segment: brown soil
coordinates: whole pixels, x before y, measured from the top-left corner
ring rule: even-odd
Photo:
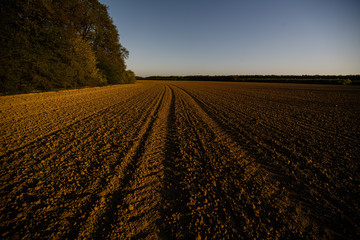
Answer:
[[[0,97],[0,239],[120,239],[132,238],[148,239],[360,239],[360,161],[360,87],[288,84],[191,82],[139,81],[138,84]]]

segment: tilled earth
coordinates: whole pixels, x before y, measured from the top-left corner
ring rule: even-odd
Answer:
[[[360,87],[287,84],[192,82],[139,81],[138,84],[0,97],[0,239],[270,239],[360,239]]]

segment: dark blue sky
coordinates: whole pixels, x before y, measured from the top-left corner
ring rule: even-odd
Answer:
[[[120,42],[130,51],[130,55],[126,65],[139,76],[160,75],[189,75],[198,74],[219,75],[242,74],[360,74],[360,0],[204,0],[99,0],[109,7],[109,12],[120,33]]]

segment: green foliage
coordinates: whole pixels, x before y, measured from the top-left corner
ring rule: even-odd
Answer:
[[[352,84],[352,81],[349,79],[344,79],[337,81],[340,83],[338,84],[347,85]]]
[[[127,70],[126,73],[127,74],[126,78],[128,82],[126,83],[135,83],[136,81],[136,77],[134,72],[130,70]]]
[[[0,4],[0,23],[3,29],[0,41],[0,92],[6,93],[25,92],[37,90],[48,90],[64,88],[73,88],[85,86],[99,86],[109,84],[125,83],[133,81],[132,75],[127,75],[126,67],[124,59],[128,57],[128,52],[119,42],[119,36],[117,30],[107,12],[107,8],[96,0],[35,0],[31,1],[25,0],[2,0]]]
[[[97,67],[97,60],[94,52],[88,42],[77,35],[73,38],[71,52],[69,55],[71,57],[70,62],[72,69],[76,69],[74,78],[78,80],[77,81],[78,86],[95,86],[104,85],[108,83]]]

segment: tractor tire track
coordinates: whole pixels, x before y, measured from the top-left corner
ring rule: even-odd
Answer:
[[[143,142],[143,147],[138,157],[137,165],[131,177],[127,183],[122,189],[121,193],[122,195],[117,203],[118,208],[116,214],[114,214],[112,224],[107,224],[108,228],[104,231],[109,233],[106,238],[116,239],[131,238],[139,238],[158,239],[160,232],[158,223],[160,220],[160,211],[162,207],[162,198],[161,194],[163,187],[165,152],[166,146],[164,140],[168,131],[167,126],[167,119],[169,114],[172,95],[170,90],[165,84],[164,94],[162,99],[158,106],[157,110],[154,114],[148,129],[146,137]]]
[[[271,179],[267,179],[266,174],[247,153],[244,149],[239,148],[238,144],[232,140],[232,139],[208,113],[203,110],[193,97],[186,92],[179,88],[172,86],[177,90],[181,103],[177,106],[184,106],[178,111],[186,115],[180,121],[185,122],[186,126],[190,126],[194,136],[192,148],[198,149],[201,159],[191,161],[198,161],[199,165],[196,166],[196,175],[200,174],[204,174],[205,182],[201,182],[204,186],[208,186],[205,197],[206,201],[210,197],[212,202],[218,202],[220,210],[217,218],[221,219],[221,224],[213,226],[207,226],[206,224],[199,229],[195,228],[184,234],[185,238],[190,237],[197,237],[191,234],[198,232],[199,236],[206,237],[216,236],[216,238],[227,238],[231,239],[236,238],[247,239],[255,232],[238,232],[238,227],[249,224],[249,219],[256,218],[254,211],[262,206],[258,206],[257,202],[243,195],[240,203],[236,191],[243,192],[245,187],[240,184],[235,183],[233,179],[240,178],[249,187],[248,191],[252,191],[251,187],[258,186],[262,184],[267,184],[269,189],[273,192],[277,183]],[[192,213],[194,219],[200,218],[200,225],[207,221],[212,221],[212,217],[207,216],[204,221],[201,213]],[[276,219],[275,214],[280,210],[272,208],[273,213],[269,211],[267,218]],[[284,221],[277,220],[279,228],[284,225]],[[236,174],[232,175],[229,169],[237,169]],[[199,202],[195,201],[194,206],[204,205]],[[264,202],[262,204],[269,208],[269,203]],[[273,223],[273,231],[278,230]],[[198,192],[194,194],[196,200],[196,195],[203,194]],[[184,228],[182,229],[191,229],[191,225]],[[211,144],[215,139],[216,145]],[[262,175],[261,179],[255,175]],[[271,232],[265,232],[262,234],[270,234]],[[256,221],[254,224],[253,228],[256,228]],[[287,233],[290,238],[292,233]],[[200,199],[205,200],[203,195]],[[189,208],[188,212],[194,211]],[[263,229],[259,228],[258,233]],[[275,185],[272,187],[268,184]],[[198,179],[195,181],[202,181]]]
[[[233,96],[228,94],[226,99],[221,97],[223,93],[219,91],[218,92],[210,91],[206,91],[207,95],[203,100],[212,102],[213,99],[219,99],[222,103],[221,107],[224,107],[247,118],[251,121],[257,124],[262,125],[270,129],[274,127],[274,132],[290,133],[295,136],[300,136],[302,135],[306,136],[308,135],[303,133],[303,131],[292,128],[295,132],[287,132],[277,125],[271,125],[266,122],[259,122],[257,117],[252,116],[246,113],[241,109],[235,107],[238,101],[239,96]],[[311,132],[315,132],[324,136],[329,137],[331,134],[333,137],[351,142],[358,142],[359,138],[353,137],[354,134],[350,135],[340,131],[334,132],[330,129],[314,123],[318,123],[308,119],[304,119],[298,116],[302,113],[301,112],[291,116],[291,122],[285,122],[282,124],[292,124],[292,126],[299,126],[304,129]],[[273,104],[267,104],[267,111],[261,113],[263,114],[262,119],[275,119],[276,113],[279,109],[279,105],[286,106],[281,108],[289,110],[294,109],[294,103],[290,102],[288,103],[284,101],[276,101],[277,105],[275,108]],[[255,102],[259,101],[260,99],[264,102],[272,101],[272,99],[257,96],[246,94],[246,97],[251,99]],[[253,111],[257,107],[257,103],[250,107]],[[315,112],[311,115],[317,115]],[[245,94],[241,94],[242,97]],[[205,97],[204,95],[201,96]]]
[[[11,154],[17,152],[42,140],[50,137],[54,135],[58,135],[60,132],[72,127],[79,126],[81,126],[81,124],[91,122],[93,119],[98,118],[104,114],[116,110],[119,106],[128,105],[127,102],[132,101],[137,98],[146,93],[146,91],[143,91],[129,98],[124,100],[117,103],[110,104],[110,105],[82,118],[79,119],[75,117],[75,120],[71,119],[67,122],[71,122],[54,128],[58,128],[55,130],[52,129],[47,133],[30,141],[26,141],[25,144],[21,145],[20,147],[14,148],[7,146],[8,150],[1,155],[0,154],[0,158],[4,157],[8,157]],[[27,131],[31,132],[31,129],[27,129]],[[26,119],[23,120],[26,121]],[[25,123],[28,124],[30,123]]]
[[[12,195],[11,193],[8,195],[9,203],[14,201],[11,200],[14,197],[16,197],[23,194],[23,193],[21,193],[20,189],[24,189],[21,191],[25,191],[24,193],[25,193],[30,189],[36,186],[37,185],[36,182],[30,185],[27,182],[26,178],[22,178],[23,180],[21,181],[26,181],[26,182],[24,183],[19,185],[19,183],[13,182],[12,185],[17,187]],[[119,114],[114,114],[114,111],[106,111],[105,115],[100,115],[98,116],[102,116],[109,120],[114,119],[116,119],[115,116],[119,116]],[[25,149],[25,151],[34,152],[34,150],[37,151],[35,149],[41,149],[42,143],[38,143],[37,145],[33,146],[32,147],[33,150],[29,149]],[[41,156],[39,160],[36,160],[40,162],[46,161],[45,163],[49,161],[49,154],[48,152],[46,155],[42,157]],[[130,121],[127,123],[130,124],[129,129],[128,127],[129,132],[131,130],[133,134],[134,137],[137,137],[137,131],[133,131],[134,129],[131,125],[132,122]],[[40,171],[40,173],[33,175],[31,179],[41,179],[41,177],[39,176],[37,178],[37,175],[45,175]],[[63,152],[60,153],[61,154],[67,154],[71,148],[72,147],[66,147]],[[103,177],[105,177],[104,180],[101,180],[101,178],[99,183],[98,179],[99,180],[99,177],[96,178],[98,182],[97,184],[101,184],[98,187],[102,185],[104,181],[106,182],[106,176]],[[141,111],[139,111],[140,117],[139,119],[141,120],[143,116],[147,116],[147,113],[145,113]],[[89,138],[88,137],[92,134],[87,134],[90,133],[91,133],[91,130],[90,132],[88,127],[87,130],[87,131],[83,137]],[[123,109],[129,112],[129,114],[133,114],[132,110],[131,112],[131,107],[128,108],[125,108]],[[59,161],[58,160],[56,156],[58,156],[59,152],[58,151],[54,153],[57,154],[52,156],[55,156],[53,157],[55,161]],[[6,212],[12,211],[13,213],[17,211],[11,210],[12,208],[7,207]],[[9,191],[9,187],[12,188],[8,184],[7,189],[2,189],[5,191]],[[31,216],[29,216],[25,215],[25,218],[31,218]],[[142,100],[141,95],[140,95],[137,101],[139,101],[141,98]],[[11,172],[11,169],[7,168],[9,169],[5,172]],[[84,126],[84,123],[78,123],[82,126]],[[74,140],[69,139],[68,142],[72,142]],[[87,124],[91,123],[91,119],[87,119],[89,120],[89,123]],[[71,130],[71,128],[68,128],[68,130],[64,129],[67,131]],[[45,167],[41,166],[40,167],[42,167],[39,169],[43,169]],[[91,173],[91,167],[90,165],[90,169],[88,169]],[[69,216],[70,212],[65,215]],[[91,189],[91,192],[95,191],[93,190],[95,189]],[[85,204],[85,208],[88,208],[87,204],[86,206]],[[130,105],[132,102],[133,101],[129,101]],[[108,115],[110,117],[106,117],[106,116],[107,113]],[[44,181],[39,181],[43,184]],[[147,98],[151,100],[153,98]],[[139,105],[137,103],[133,105]],[[73,152],[77,151],[73,149]],[[36,227],[39,228],[41,228],[41,226]],[[97,121],[96,117],[94,120]],[[86,184],[89,185],[90,182]],[[94,199],[93,197],[89,199]],[[5,185],[6,187],[6,184],[2,185],[4,186]],[[80,211],[81,213],[81,209],[80,207]],[[86,128],[85,126],[84,131]],[[50,153],[50,154],[54,154],[52,153]],[[111,166],[108,167],[111,168]],[[17,172],[13,173],[16,174],[16,173]],[[7,173],[6,173],[7,175],[9,174]],[[13,197],[10,196],[14,195],[13,196]],[[17,205],[13,206],[16,207],[16,206]],[[11,222],[8,223],[11,224]],[[55,138],[57,137],[56,135]],[[54,141],[53,139],[52,142]]]
[[[185,89],[180,88],[185,92],[210,116],[219,124],[225,132],[229,132],[230,136],[242,146],[245,146],[237,139],[247,138],[245,139],[250,140],[251,146],[261,146],[262,150],[262,154],[267,151],[271,154],[275,153],[278,158],[281,153],[284,162],[290,162],[286,159],[297,159],[300,164],[293,166],[285,164],[286,168],[283,170],[295,172],[296,168],[300,166],[301,169],[307,169],[304,173],[297,171],[295,179],[291,174],[282,175],[276,168],[271,167],[269,168],[268,156],[253,155],[253,153],[259,152],[254,149],[246,149],[252,153],[252,154],[266,171],[270,173],[276,179],[284,179],[285,175],[289,175],[285,178],[291,180],[290,184],[285,185],[288,191],[287,195],[292,199],[290,203],[295,207],[299,201],[306,207],[301,207],[301,211],[310,211],[305,208],[320,208],[325,206],[333,212],[335,212],[331,216],[323,217],[323,213],[317,212],[319,213],[311,214],[309,217],[317,220],[311,224],[326,226],[329,229],[334,229],[336,228],[331,221],[328,221],[329,218],[337,219],[335,220],[345,222],[354,229],[358,228],[357,217],[352,210],[351,204],[348,200],[346,204],[339,204],[326,189],[323,188],[319,185],[311,187],[299,179],[306,179],[309,173],[316,173],[318,178],[322,179],[323,182],[329,181],[326,175],[320,170],[311,165],[301,165],[302,162],[308,163],[306,158],[298,153],[292,152],[273,141],[267,142],[263,139],[261,140],[240,126],[240,128],[236,125],[230,125],[225,123],[230,119],[224,111],[218,108],[213,107],[209,102],[205,103],[197,98]],[[308,213],[299,213],[302,219]],[[305,200],[303,196],[311,196]],[[298,221],[295,216],[293,222]],[[337,230],[337,231],[341,232],[343,227]],[[333,234],[339,235],[340,233],[333,232]],[[320,205],[318,202],[319,200],[323,202]],[[236,134],[238,131],[242,135]],[[265,159],[262,161],[258,161],[261,159]],[[273,149],[275,146],[275,152]]]
[[[61,144],[60,139],[65,136],[67,132],[72,132],[76,133],[79,129],[83,129],[86,131],[81,137],[82,142],[86,142],[90,137],[94,135],[94,132],[88,130],[90,129],[84,126],[88,125],[92,126],[93,119],[101,116],[109,121],[113,121],[115,119],[120,115],[122,115],[131,110],[131,108],[124,107],[121,112],[117,113],[113,109],[111,110],[107,108],[103,111],[92,116],[93,118],[87,118],[82,122],[78,122],[53,133],[50,135],[36,141],[23,148],[18,149],[18,150],[8,154],[8,156],[3,156],[0,158],[3,165],[1,169],[6,170],[1,172],[0,176],[3,176],[4,172],[10,172],[19,167],[18,162],[16,165],[12,165],[12,161],[16,160],[17,158],[22,157],[24,153],[28,152],[32,152],[32,156],[36,156],[36,161],[41,161],[49,158],[67,154],[74,146],[69,145],[59,151],[54,152],[50,150],[51,151],[45,151],[41,150],[38,155],[37,149],[41,149],[41,146],[48,145],[49,142],[52,142],[52,146],[48,148],[56,148],[56,144],[57,145]],[[77,137],[71,135],[72,139],[67,139],[68,142],[73,142]],[[76,148],[78,148],[82,145],[77,145]],[[129,99],[129,103],[132,103],[131,99]],[[23,162],[20,164],[24,165],[25,163]],[[76,134],[80,135],[79,133]],[[131,124],[131,122],[128,123]]]
[[[15,96],[0,96],[0,106],[4,115],[0,116],[0,145],[6,147],[0,154],[0,238],[7,239],[264,239],[358,239],[360,235],[359,177],[357,173],[359,169],[357,148],[359,128],[358,104],[357,88],[307,86],[201,82],[141,81],[132,85]],[[334,105],[337,100],[340,107]]]
[[[52,132],[77,122],[100,111],[105,108],[111,108],[111,105],[119,103],[124,97],[124,100],[132,97],[145,90],[144,87],[137,87],[123,93],[123,95],[113,89],[105,90],[93,90],[80,94],[72,94],[62,95],[62,93],[50,95],[46,98],[46,93],[38,94],[40,100],[34,102],[21,100],[21,104],[11,103],[13,99],[6,99],[10,102],[4,106],[3,116],[1,116],[0,125],[0,130],[4,130],[1,135],[1,144],[0,148],[3,156],[8,150],[16,150],[20,146],[32,141],[42,136],[48,135]],[[31,117],[31,111],[36,111],[35,116]],[[31,93],[29,97],[22,97],[31,99]],[[82,100],[83,96],[87,100]],[[110,93],[104,96],[104,93]],[[108,103],[113,101],[113,104]]]
[[[114,219],[114,211],[118,205],[122,205],[121,201],[124,198],[123,191],[127,184],[134,178],[134,174],[140,163],[139,164],[140,159],[143,154],[146,142],[148,139],[155,121],[165,94],[164,90],[160,97],[155,106],[156,106],[152,112],[148,115],[147,119],[138,134],[139,138],[134,142],[133,146],[130,150],[116,167],[116,170],[107,187],[99,194],[101,197],[98,203],[93,209],[87,222],[79,232],[78,238],[82,239],[86,238],[98,238],[102,236],[107,232],[111,226],[111,223]]]

